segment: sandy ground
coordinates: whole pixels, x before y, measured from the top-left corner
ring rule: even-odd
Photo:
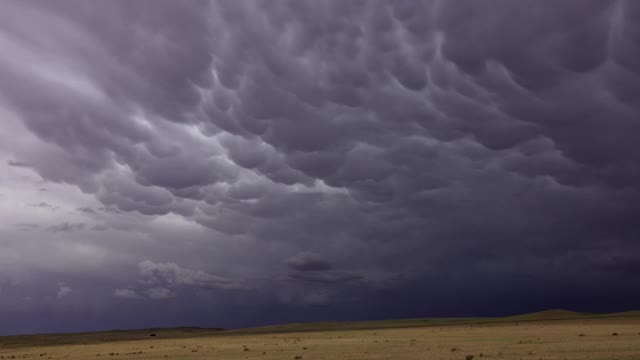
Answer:
[[[414,328],[381,329],[236,335],[222,334],[196,338],[164,339],[160,336],[141,340],[82,345],[38,346],[36,342],[27,347],[12,347],[6,344],[0,347],[0,359],[94,359],[98,358],[121,359],[329,359],[471,359],[531,359],[640,359],[640,318],[629,319],[544,321],[501,324],[438,326]]]

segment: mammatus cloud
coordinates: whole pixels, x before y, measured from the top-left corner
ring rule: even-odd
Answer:
[[[86,310],[98,302],[106,314],[152,299],[166,299],[134,313],[160,313],[187,303],[217,326],[280,321],[337,318],[490,314],[563,306],[588,311],[629,307],[640,299],[632,269],[639,259],[637,217],[640,194],[639,150],[640,66],[639,4],[628,0],[564,0],[523,4],[506,0],[457,0],[341,2],[336,0],[114,1],[86,4],[71,0],[44,2],[26,0],[0,3],[0,136],[0,247],[0,285],[20,295],[0,299],[0,308],[32,314],[50,305],[39,290],[52,283],[73,283],[74,293],[64,300]],[[254,318],[225,318],[229,308],[242,308]],[[619,300],[589,302],[604,291]],[[33,298],[27,310],[17,299],[26,296]]]

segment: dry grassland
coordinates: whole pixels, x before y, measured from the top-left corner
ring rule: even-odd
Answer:
[[[0,338],[0,359],[176,359],[300,359],[304,360],[323,359],[394,359],[453,359],[458,360],[475,359],[640,359],[640,316],[619,316],[606,318],[546,320],[542,318],[523,318],[524,321],[459,323],[416,326],[416,320],[393,323],[403,327],[338,330],[334,330],[307,331],[309,325],[302,325],[305,331],[296,331],[295,325],[232,332],[173,333],[161,330],[153,337],[139,331],[132,335],[135,340],[125,340],[127,333],[120,333],[118,338],[109,339],[105,334],[63,335],[52,343],[51,337]],[[75,335],[76,343],[68,340]]]

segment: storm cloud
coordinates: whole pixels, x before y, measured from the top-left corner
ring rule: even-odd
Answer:
[[[498,315],[554,307],[588,311],[625,310],[640,302],[636,272],[640,263],[637,216],[640,212],[640,36],[640,3],[628,0],[486,1],[461,0],[341,1],[336,0],[134,1],[87,2],[76,0],[50,2],[29,0],[0,2],[0,125],[0,316],[1,333],[183,325],[242,326],[289,321],[369,319],[402,316]],[[30,325],[46,311],[52,320]]]

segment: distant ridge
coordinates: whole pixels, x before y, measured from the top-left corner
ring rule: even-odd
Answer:
[[[509,316],[501,319],[507,320],[520,321],[543,320],[568,319],[579,318],[579,317],[599,315],[594,313],[585,313],[566,310],[560,309],[553,309],[551,310],[546,310],[532,313]]]
[[[109,331],[76,333],[20,335],[0,337],[0,348],[10,348],[27,347],[37,342],[40,346],[55,345],[95,344],[101,343],[124,341],[147,340],[151,338],[166,339],[174,339],[232,335],[269,334],[299,332],[359,330],[442,326],[490,326],[494,324],[545,321],[569,321],[573,320],[586,321],[611,318],[640,317],[640,311],[630,311],[614,313],[584,313],[558,309],[554,309],[525,314],[502,317],[462,318],[422,318],[353,322],[330,322],[296,323],[230,330],[218,328],[182,327],[172,328],[152,328],[129,330],[122,329]]]
[[[615,313],[592,313],[578,312],[560,309],[552,309],[531,313],[501,317],[455,318],[417,318],[355,322],[331,322],[297,323],[250,328],[226,331],[221,333],[233,333],[237,334],[244,333],[250,334],[263,333],[279,333],[313,331],[335,331],[348,330],[417,327],[475,325],[487,325],[504,323],[546,321],[583,320],[628,317],[640,317],[640,311],[631,311]]]
[[[157,328],[135,329],[117,329],[105,331],[50,334],[17,335],[0,337],[0,349],[7,347],[26,347],[30,346],[35,342],[42,346],[59,345],[93,344],[117,342],[123,341],[147,340],[151,338],[173,339],[209,336],[225,331],[224,329],[216,328],[178,327],[176,328]]]

